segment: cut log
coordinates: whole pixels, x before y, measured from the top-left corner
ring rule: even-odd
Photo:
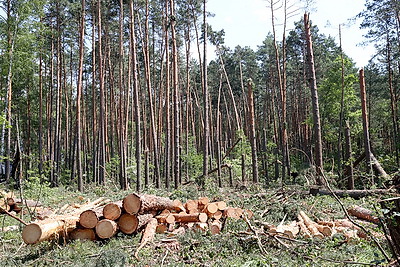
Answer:
[[[103,215],[105,219],[114,220],[116,220],[121,216],[122,212],[122,201],[118,201],[116,202],[110,203],[103,207]]]
[[[126,213],[121,215],[118,221],[118,226],[120,231],[125,234],[131,234],[135,232],[137,230],[139,222],[138,218],[136,214],[130,214]]]
[[[203,223],[207,222],[208,217],[206,213],[197,213],[193,214],[170,214],[174,216],[175,220],[175,222],[185,223],[194,222],[203,222]]]
[[[156,217],[159,223],[173,224],[175,222],[175,218],[173,214],[171,213],[166,213],[166,212],[163,214],[161,214],[157,216]]]
[[[157,219],[153,218],[147,223],[145,230],[143,232],[142,236],[141,241],[134,255],[136,259],[137,258],[138,260],[138,254],[141,248],[143,248],[148,242],[152,241],[155,235],[157,226],[158,224]]]
[[[210,217],[212,217],[213,214],[218,211],[218,206],[216,202],[212,202],[214,203],[208,203],[204,209],[203,208],[202,212],[207,214]]]
[[[96,233],[99,238],[103,239],[107,239],[113,236],[117,233],[117,223],[114,221],[106,219],[101,219],[103,220],[99,221],[95,228]]]
[[[217,201],[219,202],[216,202],[218,209],[222,211],[223,210],[225,210],[227,206],[226,202],[222,201]]]
[[[209,228],[212,235],[215,235],[220,233],[222,228],[222,223],[218,220],[214,220],[214,221],[210,223]]]
[[[42,241],[60,237],[67,237],[69,232],[76,228],[76,224],[79,220],[79,215],[74,215],[76,216],[61,217],[49,219],[43,221],[39,221],[29,224],[25,226],[22,232],[22,237],[25,243],[30,244],[34,244]]]
[[[201,210],[203,210],[205,207],[209,202],[209,198],[207,197],[199,197],[198,202],[198,208]]]
[[[141,207],[141,200],[139,195],[135,193],[132,193],[125,197],[122,202],[123,204],[123,208],[127,214],[137,214],[139,211]]]
[[[325,237],[329,237],[332,236],[333,233],[332,228],[326,225],[317,224],[317,222],[315,225],[319,232],[323,234]]]
[[[103,207],[97,207],[99,208],[91,209],[87,210],[81,213],[79,218],[79,222],[82,227],[87,228],[95,228],[98,223],[101,219],[103,215]]]
[[[183,207],[180,202],[178,203],[168,198],[145,194],[141,195],[134,193],[127,196],[123,199],[123,207],[126,212],[130,214],[145,213],[151,211],[160,211],[165,209],[177,211],[182,211]]]
[[[220,210],[219,210],[213,214],[212,217],[212,218],[216,220],[220,220],[222,218],[223,214],[224,213]]]
[[[194,200],[187,200],[187,201],[184,206],[185,207],[187,212],[189,213],[198,212],[198,201]]]
[[[161,234],[165,233],[168,229],[167,225],[166,225],[162,223],[160,224],[158,224],[156,229],[156,233],[160,233]]]
[[[92,241],[96,240],[96,237],[94,229],[84,228],[76,228],[70,233],[69,238],[72,240],[88,240]]]
[[[299,226],[298,226],[296,221],[294,221],[289,224],[285,225],[279,225],[274,229],[276,233],[280,233],[290,238],[295,238],[299,232],[300,231]]]
[[[298,224],[299,226],[301,231],[306,238],[311,238],[312,236],[309,230],[305,224],[303,219],[302,216],[301,217],[299,213],[298,217],[298,221],[299,219]]]
[[[303,219],[304,223],[307,227],[307,228],[310,232],[312,236],[318,238],[322,239],[324,235],[317,229],[316,224],[316,223],[309,218],[303,211],[300,211],[300,215]]]
[[[359,206],[352,206],[347,210],[349,214],[358,218],[361,219],[377,224],[379,224],[380,223],[379,218],[373,215],[373,211],[370,210]]]
[[[229,207],[223,211],[223,217],[229,218],[240,219],[240,217],[238,213],[237,212],[236,208]]]

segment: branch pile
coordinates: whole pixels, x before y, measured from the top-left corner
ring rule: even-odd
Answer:
[[[129,235],[143,231],[142,238],[138,250],[154,238],[155,233],[163,233],[168,232],[173,235],[183,234],[188,229],[192,228],[204,231],[208,229],[212,234],[218,234],[222,229],[226,218],[234,218],[239,219],[245,212],[247,217],[251,217],[252,213],[239,208],[228,207],[224,201],[212,202],[206,197],[201,197],[196,200],[189,200],[183,204],[178,200],[172,200],[168,198],[152,195],[132,193],[128,195],[120,201],[112,202],[106,199],[102,198],[79,207],[66,211],[61,215],[54,215],[42,220],[38,220],[27,225],[22,232],[22,237],[26,244],[34,244],[42,241],[62,238],[69,239],[75,239],[98,240],[111,238],[119,232]]]
[[[272,224],[265,223],[261,223],[265,231],[270,234],[274,235],[283,236],[289,238],[296,238],[299,234],[307,238],[312,238],[321,239],[332,236],[337,233],[341,233],[346,239],[346,241],[349,241],[360,238],[367,238],[366,234],[357,226],[353,224],[350,220],[346,219],[339,219],[331,221],[323,221],[319,220],[315,221],[310,218],[304,211],[300,211],[297,217],[297,221],[293,221],[287,224],[282,223],[276,226]],[[362,212],[371,211],[358,207],[354,207],[353,210],[356,208],[358,212]],[[363,218],[358,216],[356,217]],[[369,212],[369,216],[371,216]]]

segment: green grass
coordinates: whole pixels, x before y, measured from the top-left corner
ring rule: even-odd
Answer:
[[[347,266],[342,261],[348,261],[375,264],[384,262],[384,257],[370,240],[358,240],[348,243],[344,242],[344,236],[338,235],[321,240],[298,239],[307,243],[284,241],[288,247],[267,236],[261,236],[261,243],[267,253],[262,253],[256,239],[241,234],[249,229],[243,220],[228,219],[224,231],[219,235],[212,236],[209,232],[187,231],[185,235],[177,237],[180,245],[178,249],[164,247],[160,242],[166,235],[157,234],[154,241],[142,249],[139,254],[140,260],[135,259],[133,255],[140,241],[140,235],[127,236],[120,233],[110,240],[92,242],[88,241],[60,242],[44,242],[34,245],[25,245],[22,240],[20,231],[0,232],[0,266],[164,266]],[[288,222],[296,219],[299,210],[304,210],[311,218],[328,220],[345,218],[338,203],[331,196],[312,196],[295,193],[303,189],[298,187],[288,188],[284,190],[266,190],[254,185],[238,190],[225,188],[220,189],[208,183],[207,190],[202,191],[194,185],[187,185],[171,192],[150,188],[145,192],[183,201],[201,196],[207,196],[216,200],[221,199],[227,201],[228,205],[252,210],[255,216],[251,221],[253,227],[260,229],[259,221],[277,224],[284,219]],[[83,194],[64,187],[54,188],[34,184],[26,187],[24,193],[26,198],[39,199],[45,205],[54,208],[73,203],[80,203],[87,199],[93,200],[104,195],[112,200],[120,199],[128,193],[119,191],[109,187],[91,187]],[[371,197],[358,200],[347,198],[341,199],[346,207],[356,204],[373,209],[377,199]],[[18,224],[15,220],[5,215],[0,215],[0,227]],[[387,249],[385,240],[380,238],[379,242]]]

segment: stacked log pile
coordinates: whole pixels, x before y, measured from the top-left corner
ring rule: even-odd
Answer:
[[[144,194],[141,195],[133,193],[128,195],[120,201],[112,202],[102,198],[79,207],[59,215],[55,215],[45,219],[36,221],[29,224],[23,229],[22,236],[23,240],[28,244],[32,244],[47,240],[59,238],[72,239],[98,240],[111,238],[119,232],[129,235],[144,231],[142,240],[146,236],[154,236],[154,232],[163,233],[168,232],[174,235],[182,234],[189,228],[204,230],[208,229],[213,234],[218,234],[222,230],[224,222],[227,218],[240,218],[244,212],[248,217],[252,215],[250,211],[244,211],[244,209],[228,207],[224,201],[212,202],[206,197],[201,197],[196,200],[189,200],[183,204],[178,200],[172,200],[168,198]]]
[[[11,212],[20,213],[22,210],[23,206],[30,207],[41,207],[42,205],[39,201],[27,200],[22,200],[16,197],[14,193],[12,192],[8,192],[0,191],[0,214]]]

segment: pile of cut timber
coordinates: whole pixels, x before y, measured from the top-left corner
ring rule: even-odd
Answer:
[[[42,206],[40,202],[39,201],[27,200],[24,199],[23,202],[21,199],[17,198],[13,192],[8,192],[0,191],[0,214],[8,212],[12,212],[19,213],[22,211],[23,204],[24,205],[28,207],[40,207]]]
[[[282,224],[282,223],[277,226],[271,224],[263,223],[264,230],[271,234],[274,234],[288,237],[289,238],[294,238],[299,235],[303,235],[304,237],[322,239],[326,237],[330,237],[337,233],[341,233],[345,237],[347,241],[353,240],[359,238],[366,238],[366,234],[362,230],[347,219],[340,219],[332,221],[313,221],[304,211],[300,211],[298,215],[298,221],[293,221],[287,224]]]
[[[186,229],[191,228],[200,229],[204,230],[209,229],[212,234],[216,234],[220,232],[222,228],[224,220],[229,217],[239,219],[245,212],[247,217],[251,217],[252,213],[239,208],[234,208],[228,207],[224,201],[212,202],[206,197],[201,197],[196,200],[189,200],[183,204],[178,200],[172,200],[168,198],[153,195],[132,193],[128,195],[120,201],[112,202],[103,198],[86,204],[80,207],[62,215],[55,215],[43,220],[36,221],[27,225],[23,230],[22,235],[23,240],[29,244],[33,244],[46,240],[55,239],[61,237],[68,239],[81,239],[92,240],[107,239],[114,236],[119,232],[126,234],[130,234],[137,233],[144,229],[142,240],[147,236],[154,236],[154,232],[163,233],[168,231],[174,234],[184,233]]]

